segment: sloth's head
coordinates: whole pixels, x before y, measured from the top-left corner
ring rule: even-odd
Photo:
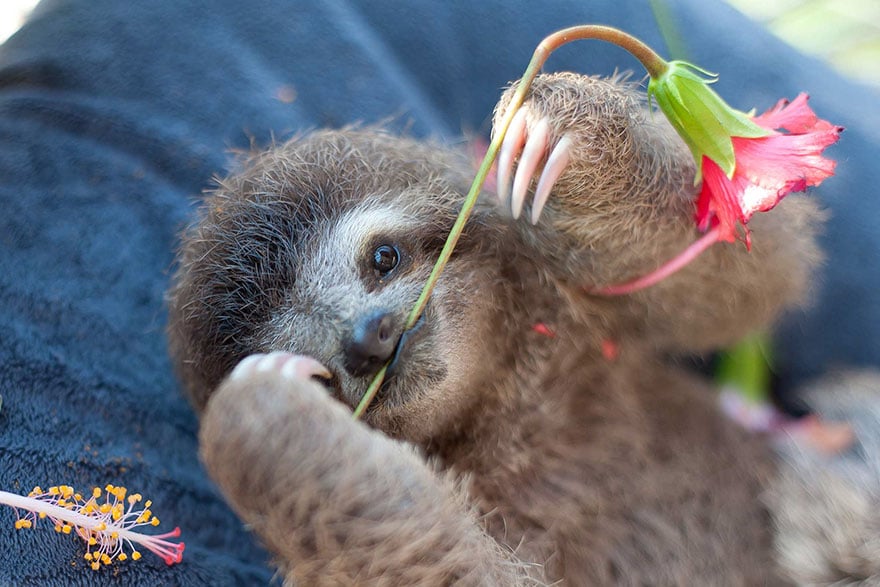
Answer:
[[[493,333],[502,278],[496,255],[498,223],[483,220],[480,212],[471,220],[420,321],[404,336],[404,326],[456,217],[469,179],[454,170],[468,168],[428,147],[371,131],[315,134],[251,159],[243,172],[224,181],[206,201],[201,218],[186,234],[170,302],[170,347],[195,407],[201,411],[213,390],[238,361],[251,353],[284,350],[314,357],[327,367],[333,378],[321,382],[339,400],[354,407],[379,369],[390,360],[390,374],[365,419],[391,433],[419,441],[452,425],[480,396],[480,387],[502,358],[494,342],[500,333]]]

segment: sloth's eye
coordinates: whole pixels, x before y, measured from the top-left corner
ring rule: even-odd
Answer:
[[[400,257],[398,249],[391,245],[380,245],[373,251],[373,267],[384,276],[390,272],[398,265]]]

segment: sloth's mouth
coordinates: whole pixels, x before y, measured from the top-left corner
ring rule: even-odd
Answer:
[[[409,351],[417,339],[426,332],[425,327],[427,307],[412,328],[403,332],[397,342],[386,371],[384,380],[377,395],[377,399],[389,392],[389,383],[393,380],[403,376],[402,365],[410,355]],[[339,376],[339,374],[331,370],[331,374],[329,378],[315,375],[311,378],[324,386],[332,396],[345,403],[354,402],[351,406],[357,405],[361,398],[358,394],[346,389],[345,378]]]
[[[418,335],[425,323],[426,308],[422,313],[415,324],[409,329],[403,332],[396,346],[394,353],[386,371],[386,381],[394,377],[397,372],[399,366],[399,362],[404,350],[408,344]]]

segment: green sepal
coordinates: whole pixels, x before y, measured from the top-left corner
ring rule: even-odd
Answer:
[[[746,113],[733,109],[708,86],[718,78],[712,74],[684,61],[671,61],[661,75],[649,80],[648,91],[649,101],[654,100],[690,149],[697,164],[697,183],[701,178],[701,167],[703,155],[710,158],[723,170],[728,177],[732,177],[735,169],[735,156],[731,137],[754,138],[768,136],[773,132],[754,123]]]

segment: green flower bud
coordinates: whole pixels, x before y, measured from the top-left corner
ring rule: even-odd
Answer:
[[[704,156],[714,161],[730,179],[733,175],[736,164],[731,137],[755,138],[769,136],[773,132],[756,124],[747,114],[732,108],[726,103],[708,85],[717,80],[714,75],[691,64],[681,61],[672,61],[659,76],[651,78],[648,87],[649,101],[654,100],[689,147],[695,159],[698,171],[695,183],[701,181],[702,161]]]

